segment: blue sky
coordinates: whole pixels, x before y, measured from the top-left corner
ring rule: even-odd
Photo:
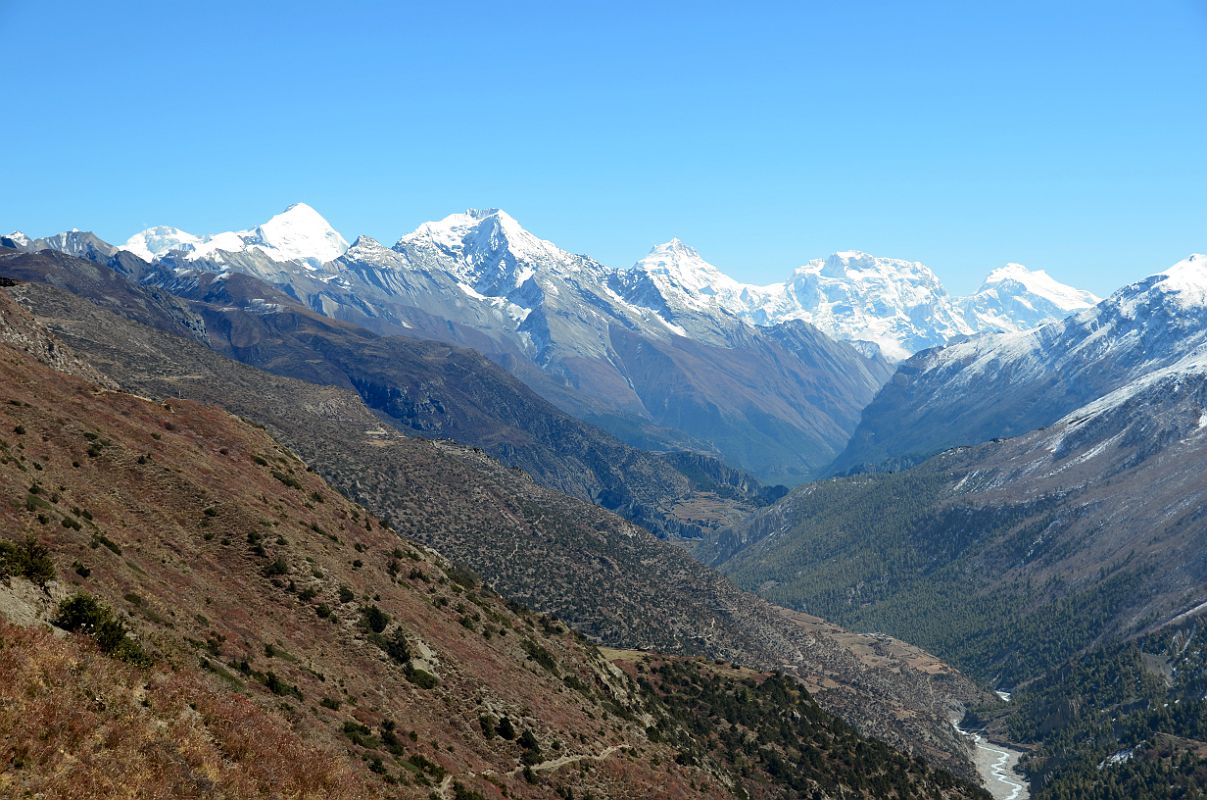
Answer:
[[[611,264],[631,264],[655,243],[678,235],[736,278],[769,283],[808,259],[846,248],[926,261],[955,293],[973,289],[988,269],[1016,260],[1102,293],[1207,247],[1207,0],[976,3],[960,2],[635,3],[621,2],[278,2],[100,3],[0,0],[0,73],[6,77],[7,112],[0,131],[6,190],[0,194],[0,227],[41,235],[77,225],[117,241],[150,224],[172,224],[197,233],[249,227],[300,199],[318,208],[349,238],[364,232],[389,243],[421,222],[472,206],[503,206],[536,234]]]

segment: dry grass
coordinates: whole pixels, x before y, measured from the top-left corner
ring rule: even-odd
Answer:
[[[83,798],[273,798],[341,800],[372,796],[343,756],[301,741],[285,723],[243,696],[217,693],[188,676],[167,672],[147,673],[104,656],[81,637],[57,638],[47,630],[19,627],[0,621],[0,731],[0,795],[79,800]]]

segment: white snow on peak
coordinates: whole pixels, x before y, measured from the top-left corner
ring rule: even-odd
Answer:
[[[29,246],[33,241],[27,235],[20,231],[14,231],[6,235],[6,238],[10,239],[20,246],[25,247]]]
[[[1087,308],[1098,303],[1101,299],[1089,291],[1077,289],[1054,279],[1044,270],[1031,270],[1021,264],[1009,263],[1004,266],[992,271],[985,280],[980,291],[1013,283],[1021,287],[1028,293],[1048,301],[1055,307],[1067,313]]]
[[[275,260],[294,260],[307,262],[316,266],[336,259],[348,249],[348,243],[318,212],[305,203],[296,203],[253,230],[251,238],[244,238],[249,246],[261,250]]]
[[[121,248],[134,254],[147,261],[151,261],[174,250],[183,250],[195,248],[202,244],[202,238],[177,228],[166,226],[155,226],[140,232],[130,237]]]
[[[561,258],[569,255],[551,242],[536,237],[502,209],[470,209],[463,213],[450,215],[438,221],[425,222],[413,232],[402,237],[396,247],[432,245],[450,255],[463,258],[472,264],[484,260],[505,250],[518,260],[538,261]]]
[[[535,278],[542,292],[555,296],[559,291],[552,278],[574,281],[586,276],[603,284],[606,269],[588,258],[570,253],[528,231],[507,213],[499,209],[472,209],[421,225],[396,243],[393,249],[406,255],[416,267],[442,270],[486,296],[507,296]]]
[[[839,251],[825,259],[811,261],[796,270],[785,286],[783,307],[773,310],[770,320],[804,319],[835,338],[876,344],[886,357],[896,360],[905,359],[914,352],[973,332],[943,288],[938,276],[922,262],[873,256],[861,251]]]
[[[705,260],[695,249],[675,237],[668,242],[655,246],[648,255],[636,262],[632,270],[645,275],[669,304],[703,311],[712,305],[739,314],[747,310],[750,294],[759,289],[736,281]]]
[[[1155,276],[1159,279],[1155,286],[1166,292],[1172,292],[1176,294],[1178,304],[1184,308],[1189,308],[1207,305],[1207,254],[1193,254]]]
[[[315,268],[340,256],[348,249],[348,243],[316,210],[303,203],[296,203],[264,223],[252,229],[199,236],[173,227],[161,226],[149,228],[134,235],[122,247],[147,260],[162,258],[170,253],[179,252],[189,261],[208,259],[222,261],[222,253],[260,252],[274,261],[299,261]]]
[[[991,272],[977,292],[957,301],[969,325],[978,332],[1007,332],[1024,330],[1062,319],[1074,313],[1095,306],[1101,299],[1087,291],[1080,290],[1055,280],[1043,270],[1031,270],[1020,264],[1010,263]]]
[[[694,293],[705,295],[716,295],[721,288],[736,291],[741,289],[742,285],[702,258],[698,251],[675,237],[669,241],[652,248],[649,254],[637,262],[635,266],[653,275],[662,275],[674,280],[679,286]]]

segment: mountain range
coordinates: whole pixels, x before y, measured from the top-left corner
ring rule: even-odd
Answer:
[[[513,604],[554,616],[601,645],[660,709],[718,722],[716,703],[732,707],[745,668],[791,676],[776,702],[795,703],[792,686],[804,686],[822,711],[968,778],[965,741],[949,721],[1031,748],[1021,761],[1037,797],[1105,796],[1115,780],[1193,786],[1206,736],[1194,639],[1206,601],[1204,439],[1207,421],[1207,257],[1196,255],[1101,299],[1013,263],[994,271],[973,296],[951,298],[925,264],[847,251],[806,263],[781,284],[758,286],[736,282],[679,239],[658,246],[630,268],[616,269],[539,239],[500,209],[473,210],[423,225],[388,247],[362,235],[350,244],[308,206],[296,205],[258,227],[210,236],[154,227],[115,247],[82,230],[34,240],[19,233],[0,238],[0,278],[22,309],[0,307],[0,322],[32,313],[31,333],[0,330],[0,340],[108,392],[129,391],[172,407],[174,397],[219,406],[264,428],[342,495],[406,539],[439,550]],[[721,771],[744,739],[722,737],[680,753],[680,766],[711,758]],[[1146,753],[1134,768],[1107,769],[1111,748]],[[1107,683],[1069,692],[1071,676]],[[956,669],[1003,694],[994,700]],[[698,656],[720,670],[702,674]]]
[[[1019,435],[1053,423],[1087,404],[1116,392],[1137,391],[1167,375],[1198,371],[1202,360],[1207,316],[1207,256],[1193,255],[1166,270],[1125,287],[1098,304],[1059,321],[1025,331],[983,336],[917,355],[905,362],[863,413],[847,447],[831,469],[845,471],[883,463],[915,460],[950,447]]]
[[[802,266],[783,284],[761,287],[736,283],[677,239],[659,246],[629,269],[613,269],[538,238],[500,209],[473,210],[422,225],[389,248],[365,236],[350,245],[311,207],[298,203],[262,225],[243,231],[200,236],[165,226],[147,229],[117,248],[78,230],[40,240],[13,233],[0,242],[27,252],[48,248],[95,259],[114,259],[122,249],[162,268],[153,279],[169,290],[234,272],[259,278],[319,313],[384,334],[428,338],[472,348],[499,364],[559,408],[641,448],[706,452],[767,482],[794,484],[819,474],[844,448],[861,412],[892,371],[891,361],[979,330],[1019,329],[1090,303],[1096,298],[1015,265],[993,273],[976,296],[949,299],[934,273],[921,264],[848,252]]]

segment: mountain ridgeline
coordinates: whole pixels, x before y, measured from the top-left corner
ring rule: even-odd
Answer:
[[[315,313],[257,278],[242,274],[191,273],[183,279],[122,252],[95,263],[47,251],[0,255],[0,275],[56,285],[86,297],[103,298],[143,324],[194,339],[232,358],[285,376],[354,390],[386,423],[412,434],[433,438],[448,438],[479,447],[507,464],[521,468],[546,485],[617,511],[660,535],[698,539],[705,533],[781,496],[784,489],[768,486],[703,454],[651,453],[633,448],[555,408],[484,357],[464,348],[408,337],[383,336]]]
[[[406,436],[390,426],[353,390],[277,376],[231,360],[196,340],[137,322],[125,314],[141,315],[160,290],[125,281],[128,297],[106,283],[106,291],[85,298],[52,286],[61,277],[107,268],[72,258],[68,272],[46,271],[46,282],[24,283],[9,290],[64,342],[124,389],[157,398],[184,397],[221,406],[264,427],[302,457],[331,484],[399,531],[474,569],[500,594],[537,611],[553,613],[596,641],[614,646],[722,658],[764,669],[785,669],[806,682],[823,708],[843,716],[859,729],[968,776],[966,748],[946,722],[956,708],[983,700],[983,692],[935,659],[900,642],[855,636],[803,615],[792,615],[739,590],[677,548],[593,505],[537,485],[523,472],[503,466],[482,452],[450,442]],[[720,500],[709,494],[678,510],[685,518],[716,517]],[[68,257],[22,254],[11,261],[31,265]],[[686,455],[679,466],[690,472],[698,465]]]
[[[0,242],[19,250],[54,249],[95,260],[125,253],[163,268],[156,280],[186,285],[206,275],[241,274],[259,278],[320,314],[382,333],[424,338],[472,348],[497,363],[561,409],[643,449],[703,450],[767,483],[797,484],[818,474],[844,447],[863,409],[893,369],[887,361],[980,330],[1013,330],[1042,322],[1093,302],[1094,297],[1017,266],[993,273],[977,296],[949,299],[935,275],[922,264],[849,252],[800,267],[785,284],[756,286],[735,282],[678,239],[660,246],[630,269],[615,270],[536,237],[502,210],[474,210],[422,225],[389,248],[363,236],[350,245],[312,209],[299,203],[254,229],[204,236],[160,226],[136,234],[119,249],[78,231],[35,241],[15,233]]]

